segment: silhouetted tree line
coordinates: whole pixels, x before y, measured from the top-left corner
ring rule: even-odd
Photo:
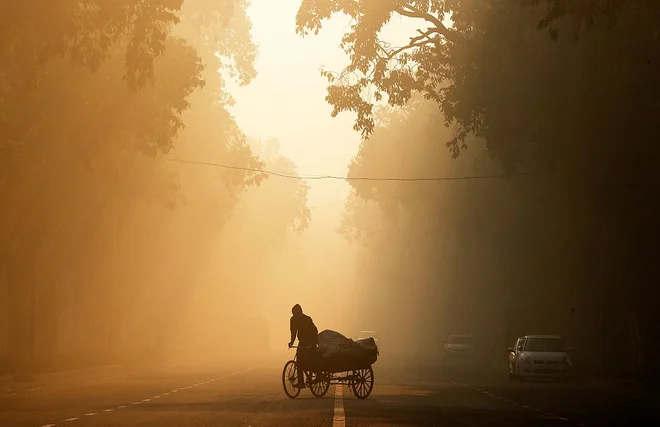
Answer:
[[[485,169],[503,170],[510,178],[498,183],[472,181],[429,184],[355,182],[346,230],[371,230],[374,238],[371,276],[399,286],[402,297],[419,287],[430,311],[434,304],[481,313],[499,305],[492,314],[477,315],[482,323],[513,316],[512,310],[525,311],[519,333],[552,329],[565,333],[580,351],[580,359],[609,372],[631,369],[640,374],[649,385],[660,385],[660,318],[657,311],[659,267],[657,261],[659,181],[654,170],[658,160],[658,115],[660,47],[658,36],[659,2],[648,0],[402,0],[356,1],[303,1],[297,21],[300,34],[318,31],[324,20],[341,11],[353,18],[342,45],[350,56],[350,65],[340,72],[324,72],[329,81],[327,99],[336,114],[346,110],[357,114],[355,126],[366,138],[350,172],[356,176],[371,172],[389,176],[408,173],[418,175],[483,174]],[[378,31],[393,18],[415,19],[420,28],[407,45],[395,46]],[[377,104],[408,105],[416,93],[427,101],[396,121],[380,118]],[[391,217],[393,228],[386,232],[373,225],[364,209]],[[439,150],[447,149],[460,163],[449,165]],[[430,278],[419,279],[421,270],[437,268]],[[538,176],[514,176],[525,171],[535,171]],[[384,272],[402,272],[399,277],[386,277]],[[437,106],[437,113],[429,111],[429,104]],[[452,26],[443,19],[451,14]]]
[[[255,169],[275,162],[295,173],[292,163],[275,154],[262,161],[226,109],[232,100],[226,89],[227,77],[246,85],[255,75],[256,48],[250,38],[245,0],[152,0],[10,1],[0,3],[0,221],[0,370],[21,371],[112,362],[131,359],[154,360],[166,349],[180,312],[201,280],[195,273],[240,200],[265,178],[264,174],[181,165],[165,160],[165,156],[222,162]],[[273,191],[286,193],[288,204],[281,203],[282,213],[268,231],[291,228],[290,222],[307,224],[306,185],[300,183],[283,188],[257,190],[257,199]]]

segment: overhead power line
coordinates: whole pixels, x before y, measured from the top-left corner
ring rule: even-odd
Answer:
[[[255,168],[244,167],[201,161],[183,160],[179,159],[165,158],[166,160],[178,163],[207,166],[231,170],[260,173],[289,179],[304,180],[332,180],[355,181],[382,181],[409,182],[426,182],[485,179],[502,178],[510,176],[519,176],[534,175],[539,174],[534,172],[521,172],[508,175],[503,173],[497,174],[471,175],[460,176],[428,177],[376,177],[364,176],[352,177],[332,175],[302,174],[299,175]]]

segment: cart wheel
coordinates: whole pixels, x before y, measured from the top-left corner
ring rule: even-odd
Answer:
[[[371,393],[373,389],[374,381],[374,374],[371,366],[366,369],[362,369],[353,371],[353,378],[351,382],[352,389],[355,396],[359,399],[366,399]]]
[[[297,374],[297,365],[296,361],[291,360],[286,363],[283,370],[282,377],[282,381],[284,390],[286,394],[289,398],[296,398],[300,393],[302,391],[294,386],[298,383]]]
[[[330,379],[329,374],[324,372],[320,373],[314,373],[310,372],[307,373],[308,383],[310,390],[315,397],[320,398],[324,396],[328,392],[330,385]]]

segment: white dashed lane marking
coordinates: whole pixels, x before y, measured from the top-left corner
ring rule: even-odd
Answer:
[[[185,390],[211,383],[224,378],[246,373],[270,363],[270,359],[267,362],[245,370],[236,372],[226,376],[218,377],[212,380],[187,386],[172,390],[169,392],[165,392],[160,395],[153,396],[153,399],[158,399],[162,396],[170,395],[179,391]],[[116,408],[103,409],[102,412],[111,412],[117,409],[122,409],[127,407],[127,405],[121,405]],[[146,398],[144,400],[132,403],[132,405],[138,405],[143,403],[152,401],[152,398]],[[64,419],[63,422],[71,422],[79,420],[78,416]],[[39,427],[56,427],[56,424],[46,424]],[[97,413],[91,412],[83,415],[86,416],[92,416],[97,415]],[[343,401],[342,403],[341,409],[343,417]],[[340,426],[344,426],[343,422]],[[339,393],[341,396],[341,389]]]
[[[345,427],[345,413],[343,401],[343,396],[342,385],[336,385],[335,388],[334,414],[333,417],[333,427]]]
[[[493,398],[501,400],[518,407],[531,411],[544,414],[549,417],[562,421],[569,422],[570,420],[555,414],[541,410],[537,408],[526,405],[521,404],[515,401],[499,396],[493,394],[485,390],[472,386],[465,384],[446,378],[446,380],[456,385],[474,390]],[[584,424],[578,424],[583,427],[584,427]]]

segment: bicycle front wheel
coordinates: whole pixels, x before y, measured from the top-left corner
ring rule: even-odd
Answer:
[[[296,398],[300,393],[302,389],[295,387],[298,383],[297,372],[297,364],[295,360],[290,360],[285,364],[282,375],[282,381],[285,394],[290,398]]]

